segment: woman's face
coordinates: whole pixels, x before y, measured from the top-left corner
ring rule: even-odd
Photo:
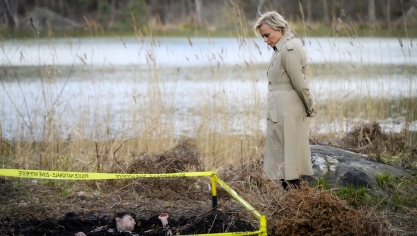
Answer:
[[[279,41],[282,36],[282,31],[281,29],[277,30],[272,29],[268,24],[265,23],[261,25],[258,30],[261,36],[264,40],[269,46],[274,47],[278,41]]]
[[[128,213],[121,218],[118,217],[116,218],[117,226],[118,229],[123,230],[133,231],[134,228],[136,223],[132,216],[131,217]]]

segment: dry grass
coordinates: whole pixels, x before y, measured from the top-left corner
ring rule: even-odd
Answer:
[[[128,180],[79,182],[73,185],[65,181],[42,181],[31,187],[31,182],[22,180],[16,182],[12,179],[3,180],[1,187],[9,193],[1,198],[3,215],[22,220],[27,218],[29,213],[34,218],[57,217],[64,216],[67,212],[105,214],[109,214],[116,209],[131,209],[143,218],[167,209],[173,217],[200,215],[210,210],[210,180],[206,178],[169,178],[167,179],[142,179]],[[267,216],[268,228],[269,235],[298,235],[302,234],[315,235],[396,235],[399,230],[390,223],[398,223],[398,215],[391,219],[395,212],[385,214],[377,209],[378,205],[365,208],[354,208],[338,198],[329,190],[323,190],[311,187],[304,181],[300,190],[292,189],[286,192],[282,189],[279,183],[266,179],[263,174],[262,165],[262,156],[257,155],[251,158],[253,161],[234,166],[230,165],[218,170],[218,175],[233,187],[235,191],[259,211]],[[145,153],[135,156],[129,164],[128,173],[158,173],[190,171],[204,169],[203,164],[200,160],[201,156],[192,140],[184,140],[177,146],[165,152],[152,155]],[[257,228],[258,220],[240,206],[224,191],[220,188],[218,192],[220,210],[228,212],[240,212],[241,217]],[[20,187],[15,186],[20,182]],[[403,216],[405,220],[409,216]]]
[[[362,123],[358,125],[348,132],[346,134],[342,139],[342,141],[345,145],[345,147],[356,152],[367,154],[375,154],[379,157],[382,153],[390,153],[394,155],[399,153],[403,151],[404,147],[404,137],[401,136],[401,134],[395,134],[389,135],[382,131],[380,126],[377,121],[372,123]]]
[[[162,68],[156,59],[155,50],[160,47],[158,38],[152,36],[152,24],[140,25],[133,19],[137,44],[144,48],[137,53],[146,53],[147,65],[129,65],[129,73],[113,65],[103,68],[97,68],[87,62],[85,56],[76,56],[72,65],[68,66],[50,65],[43,65],[41,45],[54,48],[53,33],[44,39],[35,38],[33,42],[27,39],[26,43],[38,49],[39,58],[32,67],[21,70],[8,64],[9,57],[19,52],[8,52],[4,45],[4,38],[0,46],[6,57],[2,72],[3,100],[13,104],[12,109],[18,110],[17,121],[14,128],[2,123],[0,127],[0,136],[4,137],[10,128],[15,136],[11,139],[1,139],[1,160],[4,167],[29,169],[95,171],[105,172],[114,171],[116,167],[125,171],[126,165],[137,154],[145,152],[151,154],[163,152],[177,145],[181,138],[175,132],[175,107],[171,103],[176,90],[162,90],[169,79],[176,81],[193,77],[202,89],[208,83],[218,84],[220,89],[226,81],[224,74],[229,74],[233,79],[237,78],[251,82],[250,94],[239,94],[248,99],[238,112],[236,107],[230,107],[230,102],[224,90],[204,91],[198,94],[203,100],[199,107],[195,107],[184,120],[193,127],[183,135],[194,137],[197,149],[202,156],[201,160],[207,170],[215,170],[229,164],[237,164],[250,161],[251,157],[262,152],[264,135],[261,130],[260,123],[265,113],[265,94],[260,94],[257,87],[265,78],[265,66],[260,66],[248,61],[244,65],[228,66],[222,64],[205,66],[201,68]],[[405,129],[410,128],[410,122],[415,119],[413,87],[413,65],[386,66],[382,65],[374,66],[342,63],[325,63],[311,66],[307,71],[307,78],[344,78],[353,75],[357,80],[357,88],[361,89],[359,96],[351,100],[350,90],[341,95],[337,88],[318,88],[317,94],[327,96],[321,103],[321,111],[310,125],[312,138],[324,134],[328,137],[343,138],[348,127],[356,126],[363,120],[370,122],[391,118],[404,117]],[[100,96],[108,96],[111,100],[113,95],[101,93],[104,79],[97,79],[92,89],[97,95],[92,106],[83,106],[90,103],[89,98],[79,90],[81,116],[73,118],[69,128],[63,113],[66,105],[60,107],[56,104],[68,104],[73,102],[70,94],[67,100],[62,100],[60,96],[67,91],[68,81],[83,82],[92,78],[105,78],[109,76],[134,78],[139,87],[145,82],[148,86],[147,90],[138,95],[133,88],[128,100],[122,102],[130,103],[124,118],[117,125],[111,122],[116,111],[109,104],[100,104]],[[373,75],[396,78],[396,70],[400,70],[407,81],[401,86],[410,87],[410,91],[401,98],[392,97],[376,98],[371,97],[367,78]],[[260,41],[252,41],[252,33],[247,20],[242,17],[238,4],[232,1],[224,9],[231,31],[237,34],[237,45],[242,46],[253,43],[259,48]],[[4,84],[10,82],[24,83],[35,75],[39,78],[42,90],[36,97],[40,102],[34,107],[29,106],[22,88],[12,95]],[[86,32],[76,41],[70,38],[65,38],[72,53],[76,53],[85,39],[94,39],[100,36],[100,32],[95,32],[88,21]],[[370,141],[362,136],[358,142],[368,142],[348,147],[354,149],[368,149],[372,145],[378,145],[378,153],[383,153],[382,146],[389,149],[389,140],[383,144],[378,141]],[[344,22],[338,29],[354,39],[353,27]],[[25,97],[22,107],[15,105],[13,95]],[[352,50],[360,51],[364,45],[352,39]],[[234,124],[244,127],[246,133],[241,135],[234,132]],[[411,52],[404,51],[404,62],[411,61]],[[126,43],[123,38],[115,36],[126,51]],[[21,52],[21,60],[29,60],[32,56]],[[39,110],[42,115],[38,119],[31,120]],[[55,87],[57,82],[64,80],[62,87]],[[345,49],[335,48],[336,55]],[[47,91],[57,91],[57,97]],[[202,52],[202,57],[213,57]],[[294,22],[294,25],[303,25],[303,22]],[[308,36],[305,25],[303,35]],[[193,38],[187,38],[191,45]],[[42,131],[34,135],[36,129]],[[150,45],[143,41],[150,40]],[[405,101],[395,104],[398,100]],[[51,55],[58,58],[61,55]],[[233,120],[237,116],[242,118]]]
[[[263,210],[270,214],[269,224],[273,235],[342,235],[346,234],[357,235],[395,235],[390,230],[390,225],[388,221],[380,215],[369,210],[355,209],[347,205],[332,194],[331,192],[319,190],[309,187],[305,182],[300,190],[292,190],[287,193],[281,194],[272,193],[273,199],[268,207]]]

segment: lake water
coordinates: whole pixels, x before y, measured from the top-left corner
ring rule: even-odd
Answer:
[[[271,50],[261,39],[253,38],[197,38],[188,40],[187,38],[160,38],[151,40],[147,37],[143,40],[132,38],[59,38],[50,40],[15,40],[3,42],[2,64],[6,66],[12,65],[17,66],[22,65],[37,66],[41,64],[68,65],[83,63],[90,65],[109,66],[135,65],[146,64],[153,62],[162,66],[184,67],[189,66],[206,66],[210,64],[237,64],[241,65],[245,62],[260,63],[268,63],[270,56]],[[409,39],[404,39],[386,38],[303,38],[304,48],[311,63],[329,63],[334,62],[384,64],[416,64],[417,43]]]
[[[0,44],[1,49],[0,60],[2,64],[0,98],[1,130],[3,138],[12,139],[31,136],[35,139],[44,136],[46,122],[59,122],[60,135],[66,136],[72,133],[85,134],[98,138],[108,131],[106,125],[111,127],[110,137],[135,135],[128,132],[139,123],[148,124],[143,113],[153,111],[162,116],[173,115],[170,119],[158,119],[172,122],[175,135],[193,134],[201,122],[201,108],[224,107],[228,116],[230,133],[246,133],[248,123],[241,122],[243,115],[251,118],[261,132],[265,132],[264,109],[267,89],[265,68],[272,52],[261,39],[251,38],[159,38],[154,40],[129,38],[69,38],[48,40],[6,40]],[[356,98],[366,95],[372,97],[384,96],[389,98],[417,96],[417,75],[401,71],[401,64],[417,68],[417,44],[411,40],[386,38],[304,38],[304,47],[310,64],[331,64],[350,65],[354,68],[364,64],[370,67],[395,68],[386,75],[370,73],[365,80],[347,72],[341,77],[320,74],[312,76],[309,81],[317,99],[322,102],[339,97]],[[221,123],[224,118],[215,116],[211,120],[214,126]],[[410,129],[417,130],[417,124],[414,120]],[[387,121],[388,129],[394,130]],[[158,108],[150,106],[157,104]]]

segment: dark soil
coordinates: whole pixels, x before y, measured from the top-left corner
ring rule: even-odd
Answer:
[[[75,213],[68,213],[64,216],[59,218],[33,219],[18,221],[13,221],[10,217],[1,218],[1,235],[26,235],[30,236],[43,235],[73,235],[78,232],[82,231],[89,235],[122,235],[119,233],[111,233],[106,231],[90,232],[96,228],[105,225],[109,222],[110,217],[105,215],[103,216],[91,214],[79,215]],[[190,217],[181,217],[177,220],[170,220],[169,224],[174,234],[183,234],[218,233],[222,232],[255,231],[256,229],[251,225],[240,219],[238,214],[228,213],[216,210],[214,210],[203,215]],[[145,236],[158,236],[166,234],[157,215],[147,218],[140,218],[137,220],[138,224],[132,233]]]
[[[158,217],[161,212],[169,213],[169,224],[174,234],[191,234],[252,231],[258,230],[257,219],[249,214],[244,208],[228,197],[222,199],[216,208],[212,209],[211,194],[204,192],[198,195],[189,191],[190,198],[183,196],[176,198],[163,193],[162,197],[148,198],[146,192],[142,190],[143,196],[133,190],[135,181],[122,186],[132,185],[130,189],[116,190],[103,193],[99,196],[82,191],[63,197],[58,186],[49,186],[45,183],[35,185],[28,180],[22,179],[18,182],[14,179],[1,179],[0,184],[1,195],[0,200],[1,205],[0,228],[0,235],[72,235],[80,231],[87,233],[100,226],[107,225],[114,214],[119,211],[131,211],[137,215],[137,225],[133,233],[140,235],[166,235],[161,222]],[[113,234],[100,232],[86,235],[111,235]],[[153,189],[160,189],[161,185],[155,186],[153,182]],[[149,185],[142,183],[141,186],[150,189]],[[175,196],[175,191],[165,191]],[[107,183],[107,187],[111,187],[112,183]],[[164,196],[169,200],[160,199]],[[15,187],[16,183],[19,183],[19,187]]]

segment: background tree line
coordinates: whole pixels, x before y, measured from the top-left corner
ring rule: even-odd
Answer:
[[[179,27],[207,27],[212,30],[225,30],[231,27],[230,17],[234,15],[242,18],[249,26],[256,18],[259,12],[270,10],[275,10],[291,21],[304,21],[307,25],[322,24],[330,26],[342,18],[348,21],[362,25],[377,24],[382,28],[388,29],[402,27],[403,16],[409,17],[416,14],[417,0],[314,0],[181,0],[0,0],[0,29],[29,30],[34,27],[41,31],[50,28],[55,30],[66,29],[70,27],[81,27],[88,22],[105,29],[124,30],[132,28],[133,17],[138,24],[147,24],[152,23],[157,24],[166,29],[175,29]],[[415,21],[416,16],[410,20]]]

